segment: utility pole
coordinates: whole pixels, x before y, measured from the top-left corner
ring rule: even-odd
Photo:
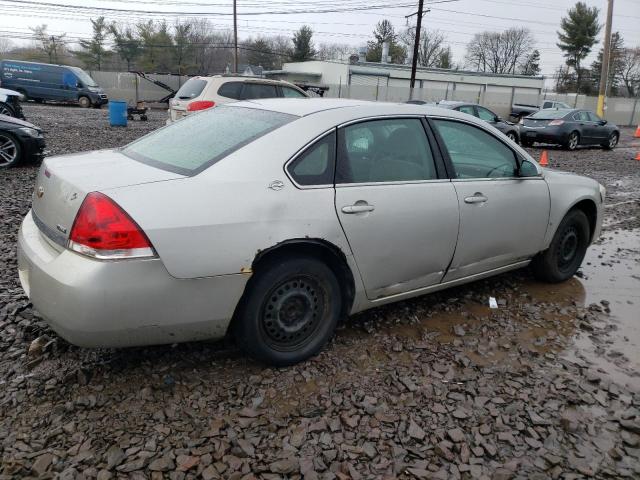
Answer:
[[[605,30],[605,34],[604,49],[601,70],[597,108],[597,115],[604,118],[605,100],[607,92],[607,85],[609,77],[609,67],[611,52],[611,32],[612,26],[613,6],[614,0],[608,0],[608,6]]]
[[[238,74],[238,52],[237,29],[237,19],[236,0],[233,0],[233,7],[234,29],[234,73]]]
[[[414,91],[417,63],[419,54],[419,50],[421,27],[423,12],[424,0],[419,0],[418,10],[417,15],[417,21],[413,53],[410,83],[410,99],[414,98],[413,97],[413,89]]]

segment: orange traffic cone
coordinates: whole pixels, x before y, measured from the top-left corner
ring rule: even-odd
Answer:
[[[540,158],[539,163],[542,166],[548,166],[549,164],[548,155],[546,150],[543,150],[543,151]]]
[[[640,138],[640,126],[639,124],[635,132],[634,137],[636,138]]]
[[[635,157],[636,162],[637,161],[640,161],[640,152],[638,152]]]

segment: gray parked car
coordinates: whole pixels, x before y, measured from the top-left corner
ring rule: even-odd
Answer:
[[[543,169],[522,149],[481,120],[453,111],[422,106],[322,99],[265,99],[228,104],[198,113],[148,135],[123,148],[48,158],[41,167],[36,182],[33,204],[20,229],[18,251],[19,276],[26,294],[55,331],[71,342],[83,346],[122,346],[168,343],[223,337],[229,330],[245,350],[260,361],[286,366],[316,354],[331,337],[339,319],[350,314],[533,264],[537,276],[552,282],[564,281],[577,272],[589,244],[600,235],[605,188],[590,178]]]

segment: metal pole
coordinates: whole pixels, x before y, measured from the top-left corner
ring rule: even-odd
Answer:
[[[421,27],[423,12],[424,0],[419,0],[418,10],[417,15],[417,20],[413,53],[410,83],[410,99],[413,95],[413,91],[415,84],[415,80],[416,74],[417,64],[419,53],[419,47]]]
[[[638,98],[636,96],[634,103],[632,111],[631,116],[629,123],[629,126],[633,126],[634,124],[634,120],[637,106],[638,102]]]
[[[611,33],[613,9],[613,0],[608,0],[608,6],[605,30],[605,36],[603,58],[602,60],[601,71],[598,100],[597,105],[597,115],[604,118],[605,100],[607,92],[607,86],[609,74],[609,66],[611,51]]]
[[[238,52],[237,29],[237,19],[236,0],[233,0],[233,7],[234,29],[234,73],[238,74]]]

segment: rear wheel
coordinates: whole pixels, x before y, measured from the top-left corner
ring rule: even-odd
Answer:
[[[606,142],[602,144],[602,147],[606,150],[611,150],[616,147],[617,144],[619,140],[619,135],[615,132],[613,132],[608,138]]]
[[[578,147],[580,139],[579,133],[576,131],[572,131],[569,135],[565,144],[565,148],[566,148],[571,151],[575,150]]]
[[[553,283],[565,281],[574,275],[583,261],[589,243],[590,227],[587,216],[581,210],[572,210],[565,217],[560,224],[554,236],[548,249],[536,256],[532,262],[531,266],[536,277],[541,280]]]
[[[15,117],[15,112],[13,108],[9,105],[3,102],[0,102],[0,115],[5,115],[13,117]]]
[[[13,135],[6,132],[0,132],[0,169],[12,167],[18,165],[22,159],[22,148],[18,140]]]
[[[84,96],[80,96],[78,100],[79,105],[83,108],[89,108],[91,105],[91,101],[88,97]]]
[[[333,271],[321,261],[311,257],[294,256],[287,258],[277,258],[263,265],[251,280],[234,321],[234,334],[238,345],[251,356],[262,362],[276,366],[283,366],[295,364],[316,355],[327,342],[333,334],[342,310],[342,296],[339,283]]]

